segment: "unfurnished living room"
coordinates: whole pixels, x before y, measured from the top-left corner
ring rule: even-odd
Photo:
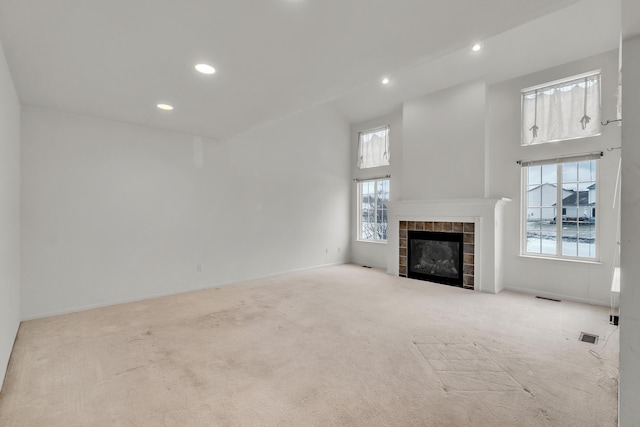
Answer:
[[[640,171],[640,3],[636,0],[340,0],[159,0],[0,0],[0,426],[639,426],[640,415]]]

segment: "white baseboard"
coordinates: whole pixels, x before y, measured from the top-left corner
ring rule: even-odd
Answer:
[[[504,291],[505,290],[521,293],[524,293],[542,297],[560,300],[569,301],[594,305],[609,307],[610,303],[609,301],[603,301],[593,300],[585,298],[581,298],[573,296],[539,291],[531,289],[523,288],[515,288],[505,287]]]
[[[20,322],[18,322],[15,327],[15,330],[13,334],[13,338],[8,355],[6,362],[6,364],[2,363],[4,366],[0,366],[0,393],[4,385],[4,381],[6,377],[6,372],[8,368],[15,344],[20,325]]]

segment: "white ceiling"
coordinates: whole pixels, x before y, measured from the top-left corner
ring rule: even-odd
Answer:
[[[402,101],[467,80],[480,78],[496,81],[618,47],[620,19],[620,0],[291,0],[0,0],[0,38],[22,103],[215,138],[224,139],[302,109],[330,102],[351,122],[366,120],[396,108]],[[214,76],[199,75],[192,67],[198,62],[208,62],[218,69]],[[477,55],[467,49],[473,40],[483,40],[486,48]],[[168,113],[155,109],[158,102],[174,104],[175,110]],[[380,85],[380,79],[388,74],[392,81],[388,86]]]

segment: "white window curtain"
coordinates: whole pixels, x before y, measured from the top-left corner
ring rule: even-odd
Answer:
[[[357,167],[361,169],[389,165],[390,154],[389,149],[389,127],[380,128],[380,129],[359,133],[358,160]]]
[[[529,145],[592,136],[601,134],[600,95],[600,73],[584,75],[561,82],[540,87],[522,90],[522,116],[521,145]]]

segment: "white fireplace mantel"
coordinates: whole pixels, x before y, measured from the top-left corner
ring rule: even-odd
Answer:
[[[463,222],[475,222],[475,277],[474,290],[491,293],[498,293],[504,289],[502,268],[503,234],[503,208],[511,199],[506,198],[484,199],[456,199],[403,201],[388,203],[389,215],[387,251],[387,273],[394,275],[399,275],[399,221]]]

